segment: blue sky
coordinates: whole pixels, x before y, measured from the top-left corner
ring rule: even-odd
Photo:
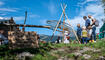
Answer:
[[[76,25],[77,23],[81,23],[82,27],[84,24],[84,20],[83,22],[82,16],[86,15],[87,16],[89,14],[93,15],[95,18],[99,19],[99,20],[103,18],[104,17],[102,4],[99,1],[101,0],[0,0],[0,17],[2,18],[7,17],[5,18],[10,18],[11,16],[14,17],[14,21],[15,20],[17,24],[23,24],[24,22],[24,17],[25,13],[23,12],[27,11],[28,12],[28,16],[26,24],[39,25],[46,25],[46,20],[59,20],[60,16],[62,12],[61,4],[65,3],[66,5],[67,3],[66,13],[69,18],[70,21],[74,28],[75,29],[76,29]],[[39,34],[43,34],[52,35],[52,30],[39,28],[27,28],[27,30],[31,31],[35,31]],[[102,25],[102,23],[100,20],[100,25],[101,24],[99,28],[98,26],[97,33],[99,29]]]

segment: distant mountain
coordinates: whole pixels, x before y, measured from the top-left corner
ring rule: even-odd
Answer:
[[[51,36],[49,35],[40,34],[39,37],[40,35],[40,40],[46,41],[49,42],[47,41],[54,42],[57,40],[58,36],[54,36],[52,40],[50,40],[51,38]],[[71,36],[73,37],[70,37],[70,40],[76,40],[75,36]],[[62,36],[61,39],[59,40],[62,40]]]
[[[55,35],[51,41],[50,38],[51,40],[51,36],[49,35],[42,35],[41,33],[40,38],[40,40],[46,41],[49,42],[47,41],[55,42],[56,41],[58,37],[56,36]],[[61,36],[61,38],[62,38],[62,37]]]

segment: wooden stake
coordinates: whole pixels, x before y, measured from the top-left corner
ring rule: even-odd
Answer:
[[[22,29],[24,31],[25,31],[25,27],[27,16],[27,12],[26,10],[25,15],[24,25]]]
[[[64,13],[63,20],[63,41],[61,42],[64,42],[64,35],[65,29],[64,31],[65,19],[65,9],[64,7],[63,15]],[[65,5],[63,6],[65,7]]]

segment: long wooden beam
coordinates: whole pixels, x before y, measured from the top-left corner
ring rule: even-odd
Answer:
[[[46,26],[38,25],[30,25],[18,24],[8,24],[8,26],[14,26],[25,27],[32,27],[43,28],[50,28],[50,26]]]

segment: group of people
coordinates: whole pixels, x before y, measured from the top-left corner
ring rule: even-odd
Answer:
[[[90,42],[96,42],[96,28],[99,24],[95,18],[94,18],[90,15],[89,14],[87,18],[87,16],[83,16],[83,18],[85,21],[85,26],[82,26],[81,28],[80,24],[77,24],[77,35],[79,39],[80,42],[84,44]]]

